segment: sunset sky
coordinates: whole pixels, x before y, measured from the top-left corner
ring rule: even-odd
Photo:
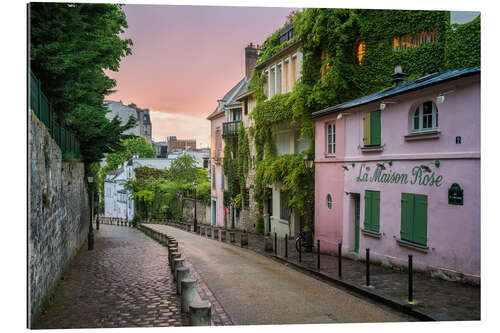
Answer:
[[[244,49],[249,43],[262,44],[267,37],[284,24],[292,8],[234,7],[152,5],[126,5],[124,8],[129,26],[123,37],[133,39],[132,55],[123,58],[119,72],[106,72],[117,81],[116,92],[106,97],[106,100],[122,100],[124,104],[134,103],[143,108],[149,108],[152,120],[152,135],[154,141],[162,141],[168,136],[176,136],[182,138],[196,138],[199,146],[207,147],[210,142],[210,122],[205,118],[217,107],[217,101],[244,76]]]

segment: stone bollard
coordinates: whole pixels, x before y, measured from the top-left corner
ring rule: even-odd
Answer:
[[[170,267],[173,263],[172,254],[177,252],[178,250],[178,248],[176,247],[169,247],[168,250],[168,265],[170,265]]]
[[[190,318],[189,323],[190,321],[190,326],[211,326],[211,304],[209,301],[205,301],[196,299],[189,305]]]
[[[209,227],[207,227],[206,230],[206,237],[210,237],[211,239],[212,235],[212,229]]]
[[[174,252],[173,254],[172,252],[171,259],[171,272],[174,273],[174,265],[175,259],[177,259],[181,257],[181,253],[179,252]]]
[[[176,285],[176,291],[177,295],[181,295],[182,290],[181,285],[181,281],[189,278],[190,269],[187,267],[183,266],[181,267],[177,267],[176,270],[175,275],[177,276]]]
[[[235,232],[231,232],[229,233],[230,237],[230,241],[231,243],[235,242]]]
[[[219,232],[218,228],[214,228],[213,231],[213,239],[215,240],[217,239],[218,241],[219,237]]]
[[[265,251],[268,252],[272,252],[273,250],[273,241],[271,237],[269,236],[265,236]]]
[[[222,241],[226,241],[226,230],[222,230],[222,229],[218,232],[220,233],[219,240]]]
[[[197,280],[188,278],[186,279],[180,280],[181,286],[181,311],[184,312],[189,313],[190,309],[189,306],[193,300],[197,297]]]
[[[248,234],[246,233],[241,233],[240,236],[240,246],[242,247],[246,245],[248,245]]]
[[[174,278],[174,282],[178,281],[177,280],[177,276],[176,273],[177,268],[183,267],[184,265],[184,259],[180,257],[178,258],[173,260],[173,264],[172,266]]]

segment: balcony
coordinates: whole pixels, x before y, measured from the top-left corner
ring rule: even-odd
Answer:
[[[222,136],[225,137],[233,137],[238,136],[239,126],[239,122],[240,124],[241,120],[236,120],[238,121],[227,122],[223,123],[223,131]]]

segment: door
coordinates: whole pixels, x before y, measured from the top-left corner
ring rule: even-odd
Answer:
[[[354,252],[358,253],[359,249],[359,245],[360,225],[360,195],[355,193],[354,198]]]
[[[217,201],[214,199],[212,199],[211,216],[211,224],[215,226],[217,223],[217,210],[216,205],[217,207]]]

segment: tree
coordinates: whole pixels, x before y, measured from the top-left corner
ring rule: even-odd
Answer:
[[[197,178],[199,174],[198,170],[196,166],[196,162],[194,158],[190,155],[184,154],[173,161],[169,169],[168,178],[173,181],[186,182],[194,182]]]
[[[156,157],[156,151],[154,147],[150,144],[142,137],[135,137],[133,138],[126,139],[121,143],[122,148],[119,152],[111,153],[106,155],[106,167],[102,168],[104,173],[112,170],[116,170],[120,164],[132,158],[135,153],[140,158],[152,158]]]
[[[123,135],[124,131],[134,126],[136,122],[133,118],[123,127],[117,117],[110,121],[105,116],[108,111],[104,103],[104,96],[110,94],[117,83],[105,75],[104,70],[118,71],[121,57],[131,54],[132,40],[118,37],[128,27],[122,5],[108,4],[30,3],[30,65],[32,70],[42,83],[42,89],[53,105],[60,123],[70,129],[80,140],[82,159],[86,162],[96,162],[102,159],[105,154],[121,149],[120,141],[131,136]]]

